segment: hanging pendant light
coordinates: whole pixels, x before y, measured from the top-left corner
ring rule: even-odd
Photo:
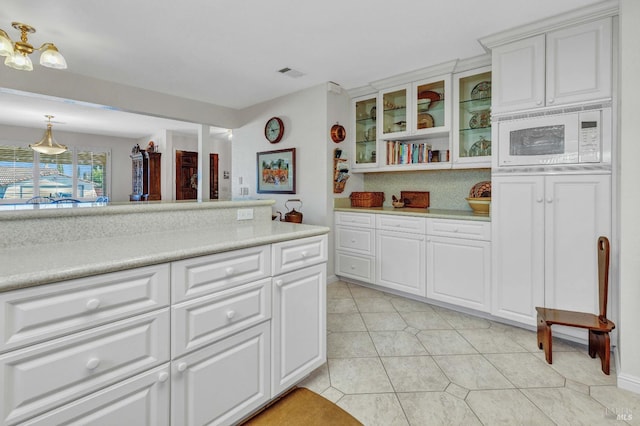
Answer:
[[[68,148],[66,146],[58,144],[53,137],[52,132],[52,128],[51,119],[55,117],[50,115],[44,115],[48,120],[47,128],[42,139],[38,143],[28,146],[33,150],[44,154],[53,155],[57,155],[67,151]]]

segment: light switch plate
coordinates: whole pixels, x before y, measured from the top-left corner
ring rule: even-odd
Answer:
[[[237,220],[249,220],[253,219],[253,209],[238,209],[237,212]]]

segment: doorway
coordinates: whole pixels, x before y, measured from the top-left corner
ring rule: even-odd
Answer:
[[[209,155],[209,162],[210,166],[209,175],[210,190],[209,199],[219,199],[218,182],[218,154],[213,153]]]
[[[176,151],[176,200],[186,200],[197,199],[197,179],[198,153],[189,151]]]

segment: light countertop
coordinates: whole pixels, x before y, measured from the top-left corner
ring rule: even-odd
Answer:
[[[481,221],[490,222],[491,220],[490,215],[481,215],[475,214],[471,211],[463,210],[458,210],[436,209],[430,208],[426,209],[420,208],[405,208],[383,207],[335,207],[333,211],[338,211],[381,214],[411,216],[433,218],[438,218]]]

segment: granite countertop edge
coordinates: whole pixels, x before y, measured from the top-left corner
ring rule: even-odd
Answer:
[[[142,267],[251,247],[326,234],[330,231],[329,227],[275,222],[272,226],[241,226],[224,229],[197,229],[147,234],[142,237],[138,235],[132,235],[99,239],[47,244],[0,250],[0,258],[3,264],[0,270],[0,293],[13,290],[107,273]]]
[[[335,207],[334,211],[366,213],[395,215],[434,218],[466,220],[489,222],[491,221],[490,215],[479,215],[472,212],[474,211],[460,210],[439,209],[427,208],[429,209],[418,208],[397,208],[384,206],[382,207]]]

